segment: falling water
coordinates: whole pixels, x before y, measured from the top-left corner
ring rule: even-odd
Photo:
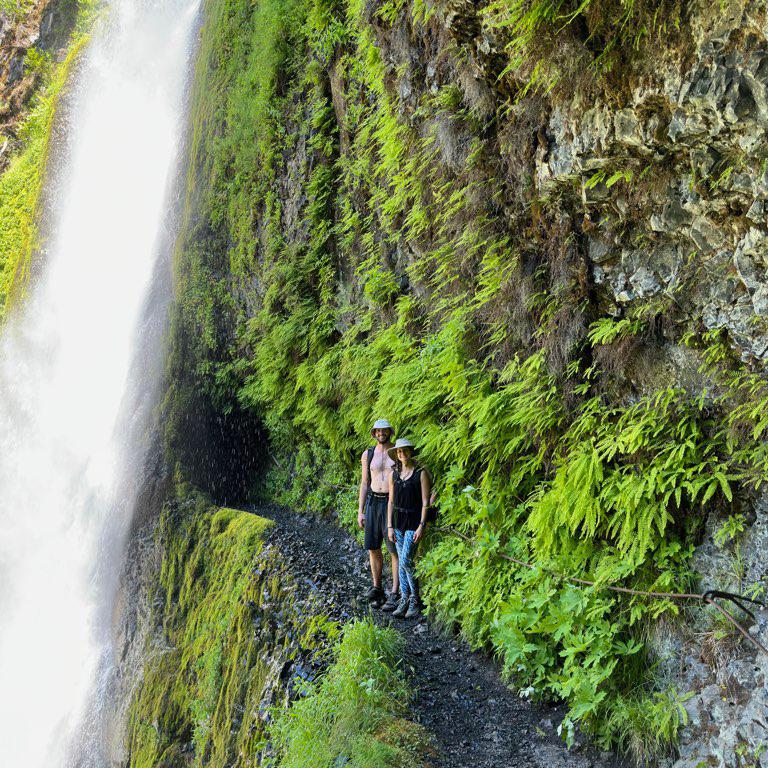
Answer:
[[[92,716],[97,698],[103,694],[110,664],[109,600],[120,558],[115,556],[131,507],[123,482],[126,458],[137,453],[126,441],[126,394],[145,374],[136,366],[139,322],[145,314],[162,243],[167,241],[168,193],[178,159],[185,85],[199,0],[114,0],[108,7],[79,68],[66,111],[66,151],[47,196],[45,262],[26,305],[0,342],[0,765],[16,768],[60,768],[100,764]]]

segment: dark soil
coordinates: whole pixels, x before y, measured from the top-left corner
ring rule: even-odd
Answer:
[[[249,510],[275,522],[268,540],[278,548],[295,574],[299,585],[320,598],[329,615],[341,621],[371,615],[377,623],[394,627],[406,637],[404,668],[416,693],[411,719],[421,723],[434,737],[437,753],[431,761],[436,768],[495,768],[519,766],[549,768],[616,768],[620,763],[609,753],[600,753],[585,744],[583,738],[569,751],[556,732],[563,713],[561,708],[536,706],[521,698],[501,682],[498,669],[487,657],[471,651],[464,642],[432,625],[426,620],[398,620],[368,605],[365,594],[371,585],[367,554],[351,536],[332,523],[274,507]],[[390,577],[385,570],[385,586]]]

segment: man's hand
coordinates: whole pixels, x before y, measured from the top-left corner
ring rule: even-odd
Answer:
[[[363,512],[359,512],[358,515],[358,524],[361,529],[364,528],[365,522],[365,515]]]
[[[390,542],[395,543],[396,541],[394,529],[390,527],[388,531],[388,538]]]

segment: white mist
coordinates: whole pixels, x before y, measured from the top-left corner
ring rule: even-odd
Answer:
[[[130,503],[117,492],[128,454],[122,409],[130,383],[142,374],[134,369],[138,327],[147,298],[169,214],[168,190],[179,155],[185,78],[190,59],[198,0],[113,0],[79,67],[67,107],[66,150],[48,197],[46,259],[28,301],[0,342],[0,765],[12,768],[59,768],[98,764],[98,748],[83,721],[101,693],[111,659],[109,616],[110,581],[120,567],[118,539],[126,529]]]

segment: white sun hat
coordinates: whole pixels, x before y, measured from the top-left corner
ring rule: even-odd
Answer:
[[[404,448],[412,448],[412,454],[415,455],[416,451],[415,445],[409,440],[405,438],[401,438],[396,440],[396,444],[391,448],[387,452],[392,459],[396,458],[396,450]]]
[[[385,419],[377,419],[371,429],[371,436],[375,438],[375,431],[378,429],[390,429],[390,439],[394,434],[394,429],[390,423],[390,422]]]

